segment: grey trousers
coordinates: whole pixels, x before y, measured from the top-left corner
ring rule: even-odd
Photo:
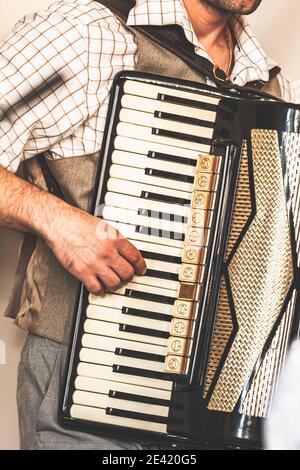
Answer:
[[[21,449],[26,450],[42,449],[57,450],[65,449],[70,450],[74,449],[115,450],[130,450],[155,449],[155,446],[125,441],[104,438],[92,434],[73,431],[63,428],[58,421],[58,407],[67,350],[66,346],[32,334],[28,334],[21,356],[18,373],[17,402],[18,406]]]

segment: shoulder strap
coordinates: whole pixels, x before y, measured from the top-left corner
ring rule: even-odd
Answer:
[[[255,80],[257,81],[250,82],[246,85],[249,87],[254,88],[259,90],[263,88],[266,84],[267,83],[261,80]],[[270,81],[274,78],[281,72],[281,68],[278,66],[276,66],[269,70],[269,81]]]
[[[183,30],[179,25],[171,25],[169,26],[139,26],[134,28],[150,39],[174,54],[186,63],[192,68],[201,74],[206,76],[219,87],[225,89],[237,90],[245,94],[257,95],[263,97],[275,99],[272,95],[259,91],[267,84],[262,81],[256,81],[248,84],[244,87],[237,86],[227,79],[225,72],[211,63],[208,59],[195,54],[193,45],[187,40]],[[124,2],[124,0],[95,0],[108,8],[124,22],[126,22],[130,11],[136,4],[135,0],[131,0]],[[281,70],[278,66],[270,70],[270,79],[275,77]]]
[[[47,186],[49,193],[60,198],[60,199],[65,200],[65,198],[59,185],[56,179],[50,169],[48,164],[46,155],[44,154],[40,154],[36,156],[36,157],[39,162],[41,170],[42,170],[43,176]]]
[[[123,21],[127,21],[129,13],[131,10],[136,4],[136,0],[96,0],[97,2],[102,4],[108,8],[114,13],[121,17]]]

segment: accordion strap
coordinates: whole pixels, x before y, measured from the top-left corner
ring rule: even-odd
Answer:
[[[231,90],[237,90],[243,94],[248,94],[268,98],[275,100],[283,101],[261,90],[267,83],[261,80],[250,82],[244,87],[233,84],[227,77],[223,70],[215,66],[207,59],[194,53],[194,46],[187,39],[181,26],[177,25],[159,26],[136,26],[133,28],[154,42],[158,44],[178,57],[192,68],[201,74],[207,77],[220,88]],[[136,1],[132,0],[127,1],[121,0],[95,0],[108,8],[124,22],[126,22],[130,11],[135,5]],[[281,71],[280,67],[276,66],[269,71],[269,80],[273,79]]]

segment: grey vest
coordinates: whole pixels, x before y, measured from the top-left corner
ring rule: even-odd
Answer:
[[[78,281],[60,265],[43,240],[32,235],[26,234],[22,246],[13,289],[5,315],[14,318],[18,326],[41,336],[60,342],[68,342],[79,285]],[[69,203],[86,211],[90,211],[94,189],[97,166],[101,163],[99,159],[99,151],[93,155],[74,157],[48,161],[49,166],[60,187],[65,199]],[[135,70],[200,82],[205,82],[204,77],[192,69],[179,58],[148,39],[140,33],[132,29],[136,37],[138,48],[138,58]],[[39,163],[35,157],[25,162],[24,169],[26,179],[34,185],[47,190],[47,187]],[[276,76],[262,90],[280,98],[281,94],[280,86]]]

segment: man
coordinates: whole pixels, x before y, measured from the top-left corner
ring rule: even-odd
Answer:
[[[179,68],[173,66],[173,58],[134,30],[135,26],[176,24],[181,26],[187,39],[194,47],[195,54],[210,61],[236,84],[242,86],[257,81],[266,85],[264,89],[287,100],[292,100],[289,82],[280,74],[270,79],[270,71],[274,66],[264,53],[241,14],[250,14],[260,5],[260,0],[138,0],[129,13],[128,19],[124,22],[100,3],[90,0],[70,0],[52,4],[46,9],[19,22],[0,48],[1,74],[1,109],[9,109],[16,101],[30,93],[53,73],[60,73],[65,83],[32,101],[24,100],[22,106],[12,110],[1,123],[0,148],[0,221],[3,226],[35,234],[38,240],[26,236],[15,287],[7,313],[17,318],[17,323],[30,332],[23,350],[19,369],[18,400],[21,443],[21,449],[133,449],[147,447],[147,444],[113,440],[63,429],[57,421],[58,394],[61,384],[74,297],[79,279],[91,293],[98,294],[104,290],[115,290],[135,275],[144,275],[146,263],[135,247],[103,222],[88,214],[95,171],[101,146],[110,88],[115,74],[123,69],[163,72],[176,76]],[[34,156],[47,151],[48,163],[60,184],[65,201],[47,192],[39,165]],[[210,79],[186,67],[186,78],[213,83]],[[22,160],[28,182],[13,175]]]

